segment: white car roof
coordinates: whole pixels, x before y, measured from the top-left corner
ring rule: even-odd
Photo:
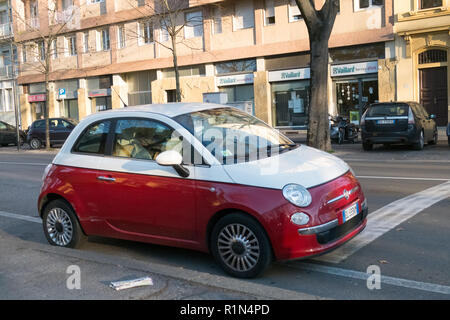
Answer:
[[[226,107],[231,108],[230,106],[221,105],[217,104],[205,103],[169,103],[165,104],[152,104],[136,106],[110,110],[101,113],[104,114],[120,112],[148,112],[155,113],[166,116],[172,118],[177,116],[183,114],[217,108],[222,108]]]

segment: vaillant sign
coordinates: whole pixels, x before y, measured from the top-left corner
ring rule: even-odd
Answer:
[[[376,61],[369,61],[371,62],[366,62],[350,64],[338,65],[331,66],[331,75],[332,77],[341,76],[353,75],[373,73],[377,73],[378,71],[378,62]]]
[[[296,80],[310,79],[310,69],[308,68],[302,68],[300,69],[281,70],[279,71],[270,71],[269,74],[269,82],[285,81]]]

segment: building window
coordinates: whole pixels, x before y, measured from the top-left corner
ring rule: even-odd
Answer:
[[[354,4],[355,10],[356,11],[370,8],[383,5],[384,0],[355,0]]]
[[[447,62],[447,51],[445,50],[431,49],[433,50],[428,50],[418,55],[418,60],[419,64],[438,63],[443,62]]]
[[[55,38],[53,41],[52,39],[52,44],[51,48],[52,52],[52,57],[53,59],[57,59],[58,58],[58,54],[57,41]]]
[[[99,43],[97,43],[98,50],[96,51],[106,51],[110,50],[110,39],[109,30],[110,29],[106,28],[98,32],[98,39]]]
[[[23,45],[22,48],[22,62],[25,63],[27,62],[27,49],[25,45]]]
[[[84,32],[83,37],[83,45],[84,53],[88,53],[89,51],[89,32]]]
[[[252,1],[240,1],[235,3],[235,10],[233,20],[233,31],[249,28],[254,28],[254,10]]]
[[[62,9],[65,10],[71,7],[72,5],[73,7],[73,0],[62,0]]]
[[[185,38],[187,39],[197,37],[202,37],[203,35],[203,20],[202,11],[196,11],[192,12],[189,12],[185,13],[185,23],[184,30]]]
[[[45,60],[45,53],[46,55],[45,45],[43,41],[39,41],[41,42],[38,42],[38,54],[39,58],[41,61]]]
[[[121,49],[126,47],[125,27],[123,25],[119,26],[118,27],[118,33],[117,31],[118,37],[118,48]]]
[[[288,11],[289,9],[289,22],[293,22],[301,20],[302,18],[300,10],[295,0],[290,0],[289,6]]]
[[[72,56],[76,56],[77,54],[76,39],[76,35],[73,35],[66,38],[67,48],[68,55]]]
[[[198,65],[196,66],[188,66],[180,67],[178,68],[179,76],[181,77],[200,76],[204,76],[205,74],[205,66],[203,65]],[[175,78],[175,73],[174,68],[170,68],[168,69],[163,69],[162,72],[163,78]]]
[[[213,32],[214,34],[218,34],[222,33],[222,11],[220,7],[214,7],[213,10],[213,21],[214,25]]]
[[[245,60],[238,60],[226,62],[218,63],[215,65],[216,69],[216,74],[222,74],[220,75],[227,74],[244,73],[255,72],[256,70],[256,60],[254,59],[247,59]]]
[[[265,0],[265,12],[264,10],[265,16],[265,25],[270,25],[275,24],[275,15],[274,0]]]
[[[170,27],[170,23],[167,19],[163,19],[161,22],[160,36],[160,40],[161,42],[165,42],[169,41],[170,37],[169,31],[168,31]]]
[[[139,45],[147,44],[151,44],[154,41],[153,36],[153,29],[152,25],[150,21],[146,21],[146,22],[139,22],[138,39]]]
[[[88,0],[89,5],[90,4],[101,3],[105,1],[106,0]]]
[[[425,9],[438,7],[442,7],[443,5],[443,1],[441,0],[420,0],[420,9]]]
[[[38,28],[39,26],[39,18],[38,1],[36,0],[32,0],[34,1],[30,1],[30,17],[29,26],[32,28]]]

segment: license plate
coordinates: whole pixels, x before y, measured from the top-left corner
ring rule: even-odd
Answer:
[[[345,222],[349,220],[355,216],[359,213],[359,209],[358,202],[356,202],[344,210],[343,211],[343,222]]]
[[[395,120],[377,120],[377,124],[394,124]]]

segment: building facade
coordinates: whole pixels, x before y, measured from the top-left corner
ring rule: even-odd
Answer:
[[[52,0],[14,0],[13,4],[18,16],[14,24],[16,41],[21,43],[17,51],[21,62],[19,82],[23,88],[20,98],[22,127],[26,127],[33,121],[42,116],[44,101],[49,100],[50,115],[81,119],[90,113],[139,104],[172,102],[175,98],[175,83],[170,38],[162,20],[145,19],[145,6],[152,5],[153,1],[81,0],[57,0],[52,7],[64,17],[76,11],[76,19],[65,33],[58,34],[51,57],[51,89],[47,97],[43,83],[45,77],[34,68],[45,54],[38,42],[40,33],[44,33],[60,22],[48,17],[48,3]],[[273,126],[286,130],[307,128],[308,109],[315,107],[309,105],[309,42],[306,26],[293,0],[224,0],[220,1],[193,0],[184,2],[186,7],[177,17],[177,26],[184,26],[177,39],[177,46],[182,102],[202,102],[204,93],[225,92],[228,102],[245,108]],[[395,99],[395,53],[393,7],[393,0],[342,0],[330,40],[329,112],[348,115],[353,122],[359,122],[364,105],[371,102]],[[317,0],[317,6],[321,6],[324,0]]]
[[[0,1],[0,120],[15,126],[16,125],[15,108],[15,83],[17,76],[17,53],[16,48],[13,42],[13,37],[14,37],[11,19],[12,15],[10,1]]]
[[[440,126],[445,126],[450,118],[450,71],[448,59],[450,51],[450,0],[415,0],[413,1],[396,1],[395,10],[395,38],[397,79],[396,83],[398,100],[410,100],[417,101],[424,105],[428,112],[437,116],[436,122]]]

